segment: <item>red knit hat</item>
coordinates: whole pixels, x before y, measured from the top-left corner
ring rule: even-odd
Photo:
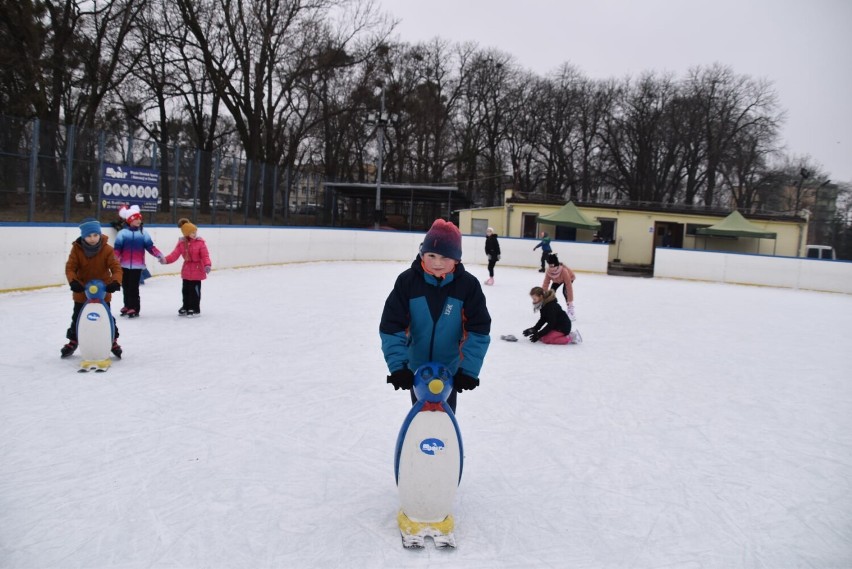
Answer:
[[[445,257],[460,261],[462,255],[462,251],[461,247],[462,237],[459,229],[452,223],[439,218],[435,220],[432,226],[425,236],[420,249],[422,253],[435,253]]]

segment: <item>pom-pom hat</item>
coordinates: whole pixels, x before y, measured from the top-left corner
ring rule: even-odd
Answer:
[[[462,238],[460,231],[454,224],[439,218],[435,220],[432,226],[424,238],[421,248],[421,253],[435,253],[445,257],[460,261],[462,254],[461,246]]]
[[[79,228],[81,233],[81,237],[86,237],[94,233],[101,234],[101,226],[100,222],[96,219],[92,218],[86,218],[80,223]]]
[[[122,207],[119,211],[119,216],[127,222],[128,224],[137,219],[142,219],[142,215],[139,206],[134,204],[129,207]]]
[[[192,233],[197,232],[197,226],[192,223],[186,218],[182,218],[178,221],[178,225],[184,237],[189,237]]]

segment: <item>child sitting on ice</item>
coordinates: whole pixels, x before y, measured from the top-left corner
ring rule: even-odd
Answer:
[[[545,291],[542,287],[533,287],[529,293],[533,304],[534,312],[540,312],[540,318],[535,325],[523,331],[523,335],[528,337],[531,342],[541,341],[546,344],[582,344],[582,338],[578,330],[572,330],[571,320],[556,300],[556,293],[552,290]]]

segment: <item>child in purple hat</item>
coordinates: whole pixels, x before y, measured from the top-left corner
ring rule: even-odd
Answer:
[[[409,268],[399,275],[385,303],[379,329],[383,352],[390,374],[386,380],[397,389],[411,389],[413,385],[413,372],[422,364],[430,361],[444,363],[454,376],[454,388],[447,402],[455,412],[457,392],[475,389],[479,384],[479,375],[490,341],[491,318],[478,279],[466,271],[462,263],[461,233],[453,223],[438,218],[426,234],[420,247],[420,253]],[[417,400],[412,390],[411,395],[412,404]]]

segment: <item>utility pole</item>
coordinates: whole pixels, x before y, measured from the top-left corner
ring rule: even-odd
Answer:
[[[383,161],[384,136],[386,126],[397,117],[388,113],[385,107],[385,88],[383,83],[381,88],[380,109],[379,113],[370,113],[367,120],[376,124],[377,132],[378,155],[377,160],[376,187],[375,207],[374,218],[374,228],[379,229],[382,219],[381,192]]]

